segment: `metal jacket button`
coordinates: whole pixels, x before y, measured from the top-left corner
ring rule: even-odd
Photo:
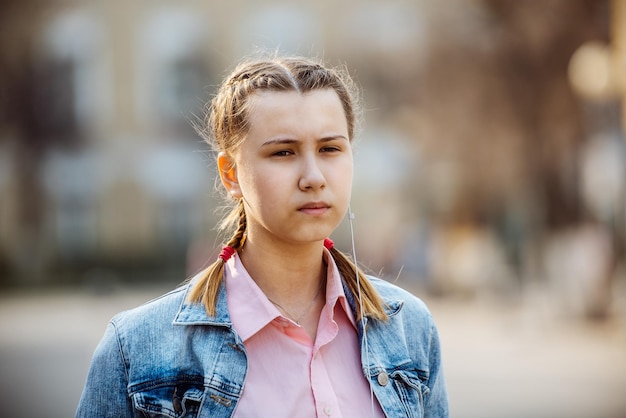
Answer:
[[[380,386],[386,386],[389,382],[388,374],[386,372],[382,372],[377,376],[377,380]]]

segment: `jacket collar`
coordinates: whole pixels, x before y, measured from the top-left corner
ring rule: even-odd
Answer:
[[[220,284],[216,306],[216,312],[214,316],[209,316],[203,304],[201,303],[190,303],[188,300],[188,293],[203,273],[199,273],[187,284],[180,307],[173,321],[173,325],[211,325],[232,327],[232,322],[229,314],[226,293],[226,287],[224,281]],[[360,335],[362,332],[362,326],[367,322],[367,318],[363,321],[358,321],[356,317],[356,305],[358,302],[355,297],[348,288],[344,280],[342,280],[345,295],[351,310],[357,321],[357,327]],[[384,308],[388,316],[393,316],[402,308],[402,302],[397,300],[384,300]]]
[[[222,280],[218,293],[216,307],[216,311],[214,316],[209,316],[203,304],[195,302],[193,303],[188,301],[188,294],[203,273],[199,273],[187,284],[180,307],[173,321],[173,325],[211,325],[232,327],[232,324],[228,309],[225,284]]]
[[[399,300],[388,300],[382,295],[380,295],[384,302],[383,308],[389,317],[393,316],[402,308],[403,302]],[[342,284],[344,288],[344,292],[349,305],[356,319],[356,306],[358,302],[355,295],[352,294],[347,286],[346,282],[342,278]],[[368,281],[373,282],[378,279],[368,276]]]

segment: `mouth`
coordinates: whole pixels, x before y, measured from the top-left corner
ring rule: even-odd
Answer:
[[[330,209],[330,205],[325,202],[309,202],[299,207],[298,211],[306,214],[313,215],[321,215],[325,213]]]

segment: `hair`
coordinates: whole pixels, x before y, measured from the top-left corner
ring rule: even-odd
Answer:
[[[331,89],[336,92],[341,102],[347,122],[350,142],[354,138],[360,119],[361,111],[359,90],[344,67],[328,68],[311,59],[298,57],[274,57],[265,59],[247,60],[241,63],[226,77],[208,106],[206,118],[200,133],[216,152],[222,152],[231,157],[244,141],[249,129],[249,97],[258,92],[268,92],[295,91],[301,93],[306,93],[314,90]],[[364,316],[382,320],[388,319],[383,307],[383,301],[365,275],[347,255],[333,247],[330,252],[349,291],[356,297],[360,294],[363,302],[356,304],[356,316],[359,320]],[[190,291],[189,298],[190,302],[203,303],[209,315],[215,315],[218,292],[222,282],[225,261],[220,257],[206,269]],[[218,226],[221,231],[235,230],[225,245],[237,251],[243,247],[245,241],[247,224],[243,200],[241,198]]]

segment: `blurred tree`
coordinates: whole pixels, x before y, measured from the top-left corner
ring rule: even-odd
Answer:
[[[453,225],[490,223],[501,231],[508,245],[514,259],[519,260],[524,247],[535,248],[540,259],[550,256],[541,246],[549,244],[549,237],[564,236],[589,222],[589,213],[581,194],[580,157],[584,144],[598,132],[619,129],[619,119],[606,116],[616,114],[617,101],[593,105],[575,94],[568,78],[568,67],[572,56],[579,46],[587,41],[609,42],[610,10],[608,1],[582,0],[550,0],[539,2],[517,2],[502,0],[483,0],[470,30],[449,30],[451,24],[437,32],[427,68],[423,75],[419,99],[431,124],[430,148],[432,154],[447,155],[461,166],[459,193],[453,208],[444,214],[442,222]],[[602,317],[607,313],[609,288],[614,272],[609,269],[595,282],[603,296],[593,303],[588,315]],[[511,228],[510,220],[513,215],[523,226]],[[613,225],[601,225],[594,219],[598,228],[610,229]],[[622,255],[616,243],[616,254]],[[616,266],[617,259],[608,262]]]
[[[589,39],[607,40],[608,36],[608,6],[606,1],[572,0],[551,0],[539,2],[515,2],[499,0],[485,0],[480,3],[481,11],[470,29],[451,29],[449,24],[435,30],[429,59],[415,92],[415,99],[430,124],[424,150],[434,155],[450,157],[460,165],[462,186],[454,209],[447,216],[478,220],[494,216],[521,201],[526,202],[525,215],[539,229],[558,229],[579,221],[583,215],[579,196],[576,160],[579,146],[587,135],[581,100],[573,93],[567,77],[567,67],[572,54],[580,44]]]
[[[526,173],[543,209],[545,226],[549,229],[564,227],[580,221],[583,213],[579,196],[576,161],[579,145],[588,135],[584,121],[580,99],[574,95],[567,77],[567,68],[572,55],[581,44],[588,40],[609,40],[609,13],[607,1],[584,0],[575,1],[555,0],[536,2],[514,2],[498,0],[485,0],[485,5],[491,12],[495,27],[501,35],[498,48],[494,57],[500,76],[504,78],[511,104],[518,122],[517,127],[525,136],[524,158],[527,169]]]
[[[568,66],[573,53],[584,42],[590,40],[609,41],[609,1],[581,0],[549,0],[538,2],[517,2],[502,0],[483,0],[478,2],[456,2],[457,8],[444,5],[432,6],[428,50],[418,72],[403,79],[393,79],[394,67],[380,72],[385,101],[389,108],[409,109],[420,118],[402,118],[403,130],[418,142],[423,164],[415,166],[414,181],[407,186],[423,194],[414,199],[429,212],[429,216],[445,225],[484,225],[497,229],[510,252],[512,262],[520,267],[524,248],[534,248],[549,234],[575,226],[585,220],[586,214],[580,193],[579,164],[580,149],[597,127],[591,124],[590,105],[573,93],[568,77]],[[615,103],[602,108],[603,113]]]

